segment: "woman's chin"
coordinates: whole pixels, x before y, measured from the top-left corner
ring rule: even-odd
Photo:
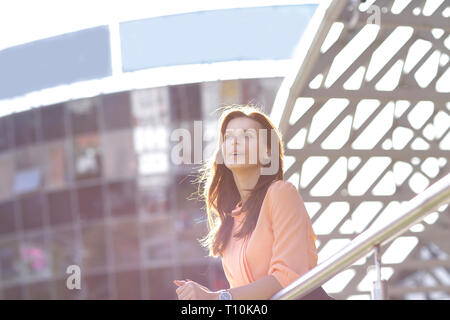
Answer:
[[[238,163],[227,163],[226,166],[228,169],[233,170],[242,170],[256,168],[259,166],[256,164]]]

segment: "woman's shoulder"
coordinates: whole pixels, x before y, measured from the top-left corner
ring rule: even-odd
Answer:
[[[278,193],[289,190],[293,190],[297,191],[296,187],[291,183],[291,182],[279,179],[278,180],[274,180],[269,187],[268,192],[273,193]]]
[[[276,180],[269,186],[268,193],[269,201],[273,204],[279,205],[284,204],[286,205],[293,202],[298,202],[301,198],[301,197],[297,189],[291,182],[283,180]]]

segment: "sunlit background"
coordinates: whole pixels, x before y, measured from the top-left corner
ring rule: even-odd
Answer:
[[[211,155],[217,139],[217,107],[232,103],[255,103],[274,118],[279,118],[287,111],[274,108],[283,80],[294,69],[296,56],[307,49],[298,45],[318,7],[318,1],[166,1],[134,1],[2,1],[0,7],[0,177],[0,299],[176,299],[174,279],[190,278],[214,290],[229,287],[219,259],[208,258],[196,240],[206,233],[205,211],[201,202],[186,199],[198,188],[192,181],[199,165],[178,165],[171,162],[170,153],[175,143],[169,138],[174,129],[187,128],[194,137],[194,121],[203,121],[202,143],[204,160]],[[287,179],[299,188],[318,237],[319,263],[335,253],[361,232],[394,219],[401,203],[392,199],[404,184],[412,194],[420,193],[436,178],[448,171],[450,88],[448,29],[432,30],[432,36],[443,41],[437,49],[421,38],[410,44],[413,28],[399,25],[375,51],[369,65],[360,65],[343,85],[343,89],[358,92],[363,81],[377,80],[376,90],[389,92],[397,89],[402,72],[413,72],[419,86],[425,87],[432,82],[445,106],[442,110],[427,100],[412,103],[406,100],[382,101],[368,97],[355,103],[344,97],[334,96],[321,100],[311,95],[298,98],[289,113],[286,149],[304,153],[287,152],[285,168]],[[420,233],[437,222],[444,206],[391,244],[383,253],[383,278],[390,280],[397,265],[406,265],[412,256],[413,270],[394,281],[405,286],[442,286],[433,296],[419,291],[396,294],[397,299],[448,298],[450,282],[447,250],[435,244],[419,247]],[[309,90],[332,87],[353,63],[375,40],[381,29],[375,25],[367,25],[336,55],[325,74],[319,72],[308,85]],[[372,256],[368,256],[327,282],[323,287],[331,294],[343,299],[368,299],[373,279]],[[338,39],[344,27],[344,22],[335,21],[319,51],[325,55]],[[81,291],[66,288],[67,266],[80,265],[82,274]],[[358,154],[335,156],[336,151],[352,149],[369,152],[381,142],[385,155],[376,152],[362,162]],[[445,261],[429,273],[419,273],[418,255]],[[385,64],[406,43],[411,46],[406,59],[396,63],[381,77]],[[444,1],[427,1],[421,15],[430,16]],[[438,156],[414,157],[415,150],[429,150],[437,142]],[[400,14],[410,1],[396,1],[391,13]],[[411,162],[396,161],[396,155],[404,151],[411,156]],[[344,196],[359,197],[356,204],[342,200]],[[354,130],[362,133],[350,143],[348,138]],[[320,153],[306,151],[313,145],[320,146]],[[365,10],[375,1],[367,1],[360,9]],[[415,129],[424,132],[415,138]]]

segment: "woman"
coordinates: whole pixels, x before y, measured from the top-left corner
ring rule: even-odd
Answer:
[[[201,300],[220,299],[244,300],[251,299],[268,299],[312,268],[317,265],[316,237],[312,229],[311,222],[300,195],[292,183],[283,180],[283,147],[281,135],[268,118],[258,107],[247,105],[233,105],[225,108],[220,120],[220,139],[214,156],[204,168],[200,180],[204,185],[202,195],[206,204],[209,234],[201,240],[202,245],[208,248],[210,256],[222,258],[222,265],[231,289],[213,291],[191,280],[176,280],[178,300],[197,299]]]

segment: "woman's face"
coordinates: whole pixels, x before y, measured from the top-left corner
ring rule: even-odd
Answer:
[[[259,141],[260,130],[263,129],[261,124],[255,120],[247,117],[232,118],[228,123],[223,138],[222,148],[221,149],[225,166],[231,170],[234,169],[242,169],[260,165],[259,151],[261,147],[263,154],[267,154],[266,149],[267,142],[261,143]]]

